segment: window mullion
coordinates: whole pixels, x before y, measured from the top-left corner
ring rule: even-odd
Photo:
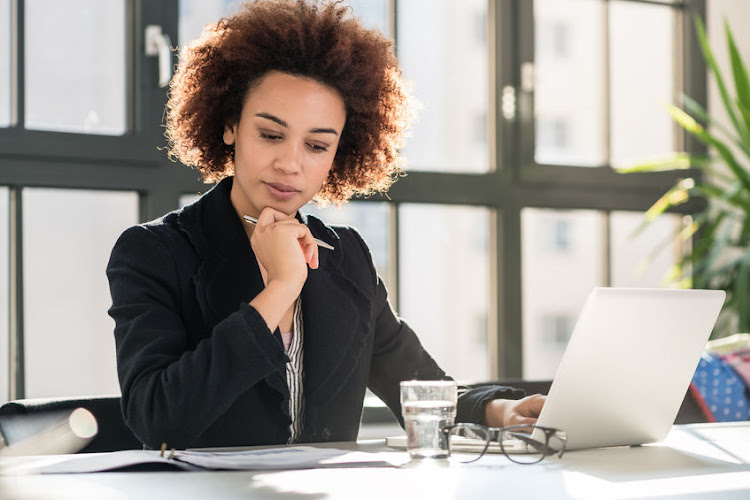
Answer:
[[[24,41],[25,23],[25,0],[11,0],[11,121],[11,128],[22,128],[25,120],[25,69],[23,65],[25,49]]]
[[[9,310],[9,400],[25,398],[24,316],[23,283],[23,217],[22,188],[18,186],[11,186],[9,194]]]
[[[602,57],[602,105],[603,109],[602,124],[602,134],[600,138],[603,142],[603,157],[607,165],[611,165],[611,148],[612,144],[611,133],[611,117],[612,113],[611,104],[611,71],[609,13],[609,7],[608,2],[603,0],[601,9],[602,21],[602,42],[604,48],[601,53]]]

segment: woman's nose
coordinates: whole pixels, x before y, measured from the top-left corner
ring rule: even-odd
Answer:
[[[275,168],[285,173],[290,174],[298,172],[301,166],[301,157],[302,149],[300,146],[289,141],[281,146],[278,150],[278,154],[275,160],[274,165]]]

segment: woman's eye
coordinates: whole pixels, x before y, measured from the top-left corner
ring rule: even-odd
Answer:
[[[324,152],[328,151],[328,146],[321,145],[319,144],[311,143],[307,145],[314,151],[317,152]]]
[[[260,136],[262,139],[269,140],[273,141],[281,139],[281,136],[278,134],[270,133],[266,132],[262,132],[261,131]]]

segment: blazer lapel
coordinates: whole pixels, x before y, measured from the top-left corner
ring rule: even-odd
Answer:
[[[316,403],[325,402],[335,395],[341,384],[358,366],[360,353],[365,344],[372,314],[371,300],[341,271],[340,264],[344,250],[337,235],[318,220],[299,214],[298,219],[309,226],[314,235],[333,244],[336,250],[320,249],[320,268],[310,271],[302,292],[302,305],[304,328],[304,388],[306,401]],[[247,302],[263,290],[264,285],[252,248],[229,198],[232,182],[232,177],[223,180],[195,203],[185,208],[180,216],[179,223],[201,258],[202,264],[193,278],[202,315],[207,325],[212,326],[236,310],[239,302]],[[268,381],[274,387],[284,393],[285,383],[281,373]]]
[[[204,322],[211,330],[219,322],[237,310],[240,303],[248,302],[264,288],[262,277],[249,241],[240,221],[231,203],[229,195],[233,180],[232,176],[223,180],[196,202],[183,210],[179,220],[180,226],[192,243],[202,262],[193,279],[196,295]],[[283,370],[269,374],[266,380],[270,387],[279,392],[285,402],[289,396]],[[274,334],[281,349],[282,343],[278,328]],[[289,410],[284,402],[282,411]]]
[[[179,220],[181,229],[185,232],[199,255],[202,263],[193,278],[202,315],[207,325],[214,325],[237,309],[240,302],[248,302],[263,289],[263,281],[252,248],[229,198],[232,182],[232,177],[223,180],[194,204],[185,208]]]
[[[341,386],[341,381],[347,380],[360,363],[360,351],[365,345],[372,314],[371,300],[348,278],[343,274],[339,265],[344,249],[340,246],[341,241],[334,236],[335,251],[321,250],[320,268],[310,271],[302,292],[302,306],[304,326],[304,369],[306,401],[319,405],[333,397]],[[324,236],[311,224],[312,233],[317,237]],[[331,242],[329,229],[323,238]]]

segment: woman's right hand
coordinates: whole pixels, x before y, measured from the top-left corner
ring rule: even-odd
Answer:
[[[318,268],[318,248],[309,229],[295,218],[272,208],[268,207],[261,212],[251,238],[251,245],[258,261],[266,286],[280,287],[292,295],[292,302],[299,294],[308,276],[308,266],[313,269]]]

